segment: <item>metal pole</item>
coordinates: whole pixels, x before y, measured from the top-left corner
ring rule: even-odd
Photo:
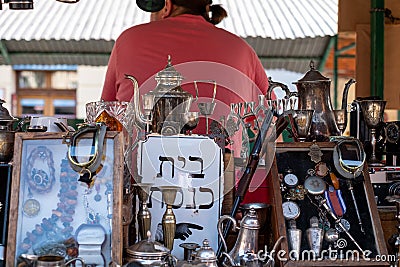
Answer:
[[[383,100],[384,90],[384,21],[385,15],[384,0],[371,0],[371,21],[370,25],[371,29],[371,60],[370,87],[370,92],[372,96],[380,96]]]
[[[337,109],[338,105],[338,99],[337,101],[338,93],[338,52],[337,54],[338,48],[338,36],[337,34],[334,38],[334,59],[333,70],[334,88],[334,108]]]

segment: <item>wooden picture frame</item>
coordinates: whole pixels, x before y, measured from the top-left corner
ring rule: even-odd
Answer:
[[[21,254],[55,254],[64,253],[72,257],[83,257],[87,264],[96,264],[107,266],[111,263],[122,266],[122,205],[123,183],[123,147],[122,134],[115,132],[107,132],[100,169],[94,179],[94,185],[89,188],[86,184],[78,181],[80,175],[71,168],[67,157],[68,147],[63,141],[63,133],[16,133],[15,139],[14,156],[9,225],[6,259],[7,266],[17,266]],[[82,136],[90,143],[90,137]]]

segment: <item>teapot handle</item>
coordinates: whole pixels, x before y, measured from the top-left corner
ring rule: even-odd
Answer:
[[[233,224],[235,230],[237,228],[235,227],[237,224],[236,220],[232,217],[228,215],[222,215],[218,221],[217,230],[218,228],[218,234],[220,238],[223,245],[225,251],[228,252],[226,242],[222,233],[222,225],[223,221],[228,220],[230,220]]]
[[[194,84],[196,91],[196,98],[194,102],[196,102],[198,99],[198,94],[199,96],[198,91],[199,91],[198,89],[197,82],[212,83],[214,84],[213,90],[213,94],[211,103],[214,103],[216,95],[217,83],[215,80],[194,80]]]
[[[290,92],[290,91],[287,85],[279,82],[272,81],[271,77],[268,78],[269,86],[266,94],[267,100],[272,100],[272,93],[274,88],[279,87],[285,92],[285,98],[287,99],[293,96],[297,96],[297,92]]]

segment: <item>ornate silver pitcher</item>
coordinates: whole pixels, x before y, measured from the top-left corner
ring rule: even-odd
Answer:
[[[339,136],[340,132],[336,123],[330,96],[330,88],[331,80],[323,75],[317,70],[315,69],[313,60],[310,63],[310,69],[303,78],[293,83],[297,86],[298,98],[298,109],[314,110],[311,128],[311,137],[319,141],[325,141],[330,136]],[[342,109],[346,110],[347,115],[347,103],[348,91],[350,87],[355,81],[351,78],[346,84],[343,92],[342,103]]]
[[[238,237],[234,246],[232,250],[228,253],[223,253],[227,258],[225,262],[224,261],[224,266],[241,266],[246,257],[249,252],[254,254],[258,252],[258,234],[260,227],[256,211],[254,209],[250,209],[250,210],[242,219],[240,225]],[[218,232],[224,247],[225,251],[227,251],[226,243],[223,237],[222,230],[222,225],[223,221],[227,220],[231,220],[233,223],[233,225],[236,225],[236,220],[228,215],[224,215],[219,219],[218,224]]]
[[[314,110],[311,127],[311,132],[309,140],[328,141],[330,136],[339,136],[340,134],[335,118],[334,109],[333,111],[330,95],[330,88],[331,80],[323,75],[317,70],[315,69],[313,60],[310,63],[310,69],[301,79],[293,83],[297,86],[298,110]],[[272,91],[275,87],[281,87],[286,94],[285,99],[289,99],[297,94],[290,91],[284,84],[274,82],[268,89],[267,95],[267,99],[271,101]],[[343,93],[341,109],[345,110],[345,113],[347,117],[347,103],[348,91],[350,87],[356,80],[350,79],[346,84]]]

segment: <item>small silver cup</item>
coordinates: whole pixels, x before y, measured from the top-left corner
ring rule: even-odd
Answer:
[[[294,119],[298,138],[300,142],[305,142],[307,138],[310,134],[310,130],[313,116],[314,110],[295,110]]]

